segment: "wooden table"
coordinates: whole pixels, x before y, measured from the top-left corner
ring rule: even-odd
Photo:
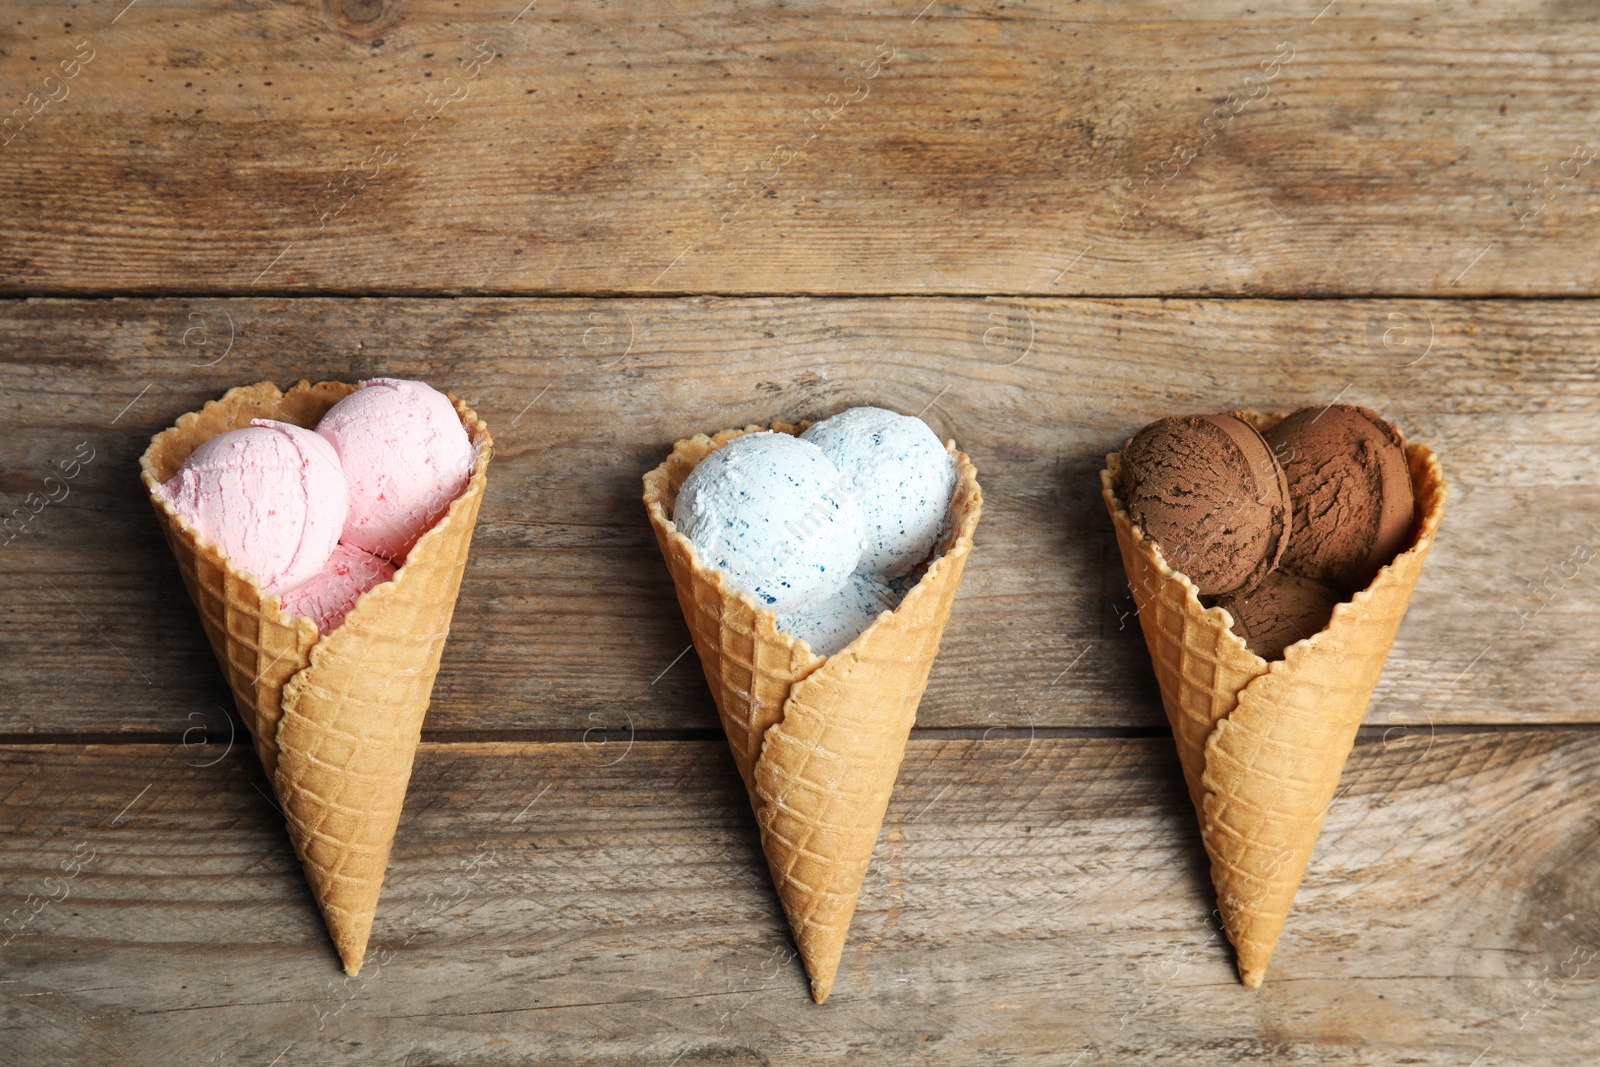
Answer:
[[[1268,5],[935,4],[849,10],[800,0],[766,10],[703,0],[628,3],[6,3],[0,23],[0,168],[0,494],[24,514],[0,554],[0,1062],[26,1064],[1412,1063],[1482,1067],[1600,1062],[1600,714],[1594,556],[1600,549],[1599,31],[1583,4]],[[237,383],[418,376],[465,396],[494,428],[498,454],[362,976],[345,980],[135,473],[148,436]],[[1442,454],[1452,501],[1263,989],[1245,991],[1213,926],[1207,870],[1095,479],[1104,454],[1159,414],[1240,406],[1285,409],[1337,399],[1375,406]],[[919,413],[974,457],[988,506],[828,1004],[812,1005],[702,678],[639,501],[640,478],[681,435],[862,403]]]

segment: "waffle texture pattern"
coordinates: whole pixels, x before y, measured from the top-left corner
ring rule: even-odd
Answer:
[[[1327,628],[1288,647],[1283,659],[1269,663],[1250,651],[1231,629],[1232,619],[1223,608],[1203,608],[1193,582],[1166,564],[1158,547],[1131,520],[1117,493],[1121,454],[1108,455],[1101,493],[1113,521],[1121,554],[1207,852],[1223,925],[1236,950],[1240,978],[1247,987],[1259,987],[1282,930],[1373,691],[1442,518],[1447,491],[1437,459],[1427,447],[1411,443],[1406,449],[1418,506],[1410,543],[1366,588],[1335,608]],[[1263,430],[1280,419],[1248,413]]]
[[[347,973],[357,974],[362,965],[422,726],[450,624],[486,481],[493,443],[486,426],[463,402],[451,397],[476,451],[471,481],[441,519],[419,541],[394,579],[363,594],[340,627],[322,638],[311,620],[283,615],[278,598],[264,596],[254,578],[234,567],[155,491],[202,441],[260,418],[272,418],[312,428],[323,413],[355,385],[301,382],[283,394],[271,381],[234,389],[155,437],[141,460],[141,477],[288,824],[290,836]]]
[[[818,1004],[828,997],[917,709],[957,591],[983,503],[974,468],[966,456],[947,445],[957,466],[957,481],[936,559],[894,612],[885,612],[846,648],[827,658],[814,655],[807,644],[777,630],[773,613],[725,583],[720,572],[706,567],[670,518],[678,489],[697,463],[736,436],[768,428],[751,426],[678,442],[668,460],[645,477],[644,500],[739,771],[749,793],[770,870]],[[793,433],[805,428],[776,422],[770,429]]]

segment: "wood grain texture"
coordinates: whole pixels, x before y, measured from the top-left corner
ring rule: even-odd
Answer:
[[[249,752],[154,746],[0,748],[0,901],[8,913],[54,894],[0,951],[0,1046],[27,1064],[221,1062],[326,1063],[339,1054],[388,1063],[792,1063],[1128,1063],[1242,1063],[1583,1065],[1600,1055],[1592,1020],[1600,1005],[1600,898],[1596,898],[1600,737],[1593,729],[1368,736],[1352,758],[1265,987],[1255,994],[1237,984],[1228,950],[1206,923],[1213,902],[1182,781],[1166,739],[912,741],[874,859],[835,992],[824,1007],[810,1004],[731,761],[722,743],[423,745],[364,972],[344,982]]]
[[[508,4],[282,2],[211,5],[145,0],[134,5],[12,4],[0,26],[1,137],[0,292],[810,292],[1595,294],[1600,291],[1594,100],[1600,89],[1600,30],[1586,5],[1477,0],[1426,9],[1346,2],[1265,9],[1236,0],[1179,5],[932,3],[862,9],[807,0],[756,11],[728,0],[678,0],[659,6],[509,0]]]
[[[1594,560],[1600,541],[1600,323],[1594,300],[1502,299],[1599,296],[1600,26],[1589,3],[1305,4],[914,3],[902,8],[680,0],[659,4],[354,0],[2,6],[0,68],[0,296],[93,298],[0,301],[0,755],[0,1061],[26,1063],[785,1064],[789,1063],[1570,1065],[1599,1062],[1600,748]],[[364,973],[346,982],[135,475],[148,436],[236,383],[421,377],[466,397],[493,426],[499,452],[426,729],[413,780]],[[1179,411],[1293,407],[1340,399],[1375,406],[1442,454],[1452,502],[1262,991],[1245,992],[1215,926],[1204,859],[1097,487],[1101,457],[1151,418]],[[919,413],[974,457],[987,509],[877,849],[834,996],[812,1006],[670,584],[639,505],[640,479],[682,435],[868,403]]]
[[[1600,548],[1600,321],[1585,302],[1512,302],[860,299],[472,300],[38,300],[0,304],[0,391],[6,445],[1,498],[7,513],[62,485],[44,481],[86,441],[95,458],[0,551],[0,733],[222,728],[220,708],[232,705],[134,475],[148,436],[237,383],[394,375],[427,379],[468,399],[493,428],[498,453],[426,729],[716,729],[716,715],[692,652],[670,582],[643,515],[640,480],[681,436],[776,418],[820,417],[851,404],[875,403],[922,415],[973,456],[986,497],[985,517],[918,721],[932,727],[1157,727],[1165,724],[1097,483],[1104,456],[1150,419],[1174,412],[1351,401],[1375,406],[1439,452],[1453,491],[1447,515],[1369,714],[1369,724],[1597,721],[1590,675],[1599,653],[1592,558]]]

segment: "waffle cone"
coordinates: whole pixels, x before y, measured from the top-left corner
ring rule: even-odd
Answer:
[[[1410,544],[1361,591],[1335,608],[1326,629],[1288,647],[1283,659],[1268,664],[1231,631],[1232,618],[1223,608],[1202,608],[1195,584],[1167,564],[1157,546],[1133,523],[1117,493],[1122,455],[1112,453],[1101,476],[1103,497],[1114,524],[1123,561],[1210,862],[1221,921],[1236,950],[1240,979],[1249,988],[1260,986],[1369,702],[1442,517],[1447,490],[1435,455],[1422,444],[1405,447],[1418,507]],[[1278,420],[1251,415],[1263,429]]]
[[[938,557],[894,612],[885,612],[847,647],[829,658],[814,655],[807,644],[777,630],[775,614],[725,583],[721,572],[702,565],[691,542],[673,526],[670,516],[684,478],[705,456],[737,436],[766,428],[751,426],[678,442],[668,460],[644,478],[644,501],[755,815],[765,856],[818,1004],[829,994],[918,705],[948,619],[983,503],[969,458],[948,444],[957,468],[957,481]],[[794,433],[803,428],[775,422],[772,429]]]
[[[393,580],[365,592],[337,630],[322,637],[311,620],[283,615],[277,596],[265,596],[254,578],[232,565],[155,491],[202,442],[261,416],[312,428],[323,413],[355,385],[301,382],[283,394],[270,382],[235,389],[155,436],[141,460],[141,477],[288,825],[289,834],[347,973],[359,973],[422,729],[484,489],[493,443],[486,427],[466,405],[451,397],[476,449],[470,485],[411,551]]]

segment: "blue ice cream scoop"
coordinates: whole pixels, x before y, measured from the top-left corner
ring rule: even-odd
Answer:
[[[883,612],[894,610],[901,598],[874,574],[859,572],[851,575],[845,586],[830,597],[776,617],[778,629],[806,641],[815,654],[826,657],[843,650]]]
[[[779,613],[791,610],[805,602],[825,599],[842,589],[863,555],[864,527],[861,503],[845,493],[841,473],[817,446],[786,433],[762,432],[738,436],[702,460],[685,480],[675,501],[672,522],[694,544],[704,563],[722,571],[732,586],[750,593],[758,603]]]
[[[858,569],[891,578],[903,575],[928,556],[942,528],[956,480],[954,461],[938,438],[921,419],[874,407],[854,407],[809,427],[800,438],[819,447],[844,476],[844,494],[860,502],[865,522],[865,549]]]

